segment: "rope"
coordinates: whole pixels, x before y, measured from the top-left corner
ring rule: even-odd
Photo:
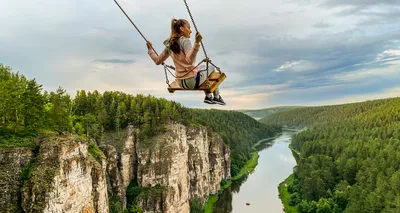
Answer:
[[[147,43],[148,41],[138,28],[126,13],[118,3],[116,0],[114,0],[114,1],[120,9],[125,15],[132,24],[143,38]],[[156,51],[155,51],[153,47],[153,51],[158,55]]]
[[[209,59],[206,52],[203,42],[202,41],[200,42],[205,56],[205,59],[201,62],[206,62],[206,63],[207,77],[208,75],[208,69],[209,63],[212,64],[221,74],[220,68],[213,64]],[[187,0],[184,0],[184,2],[190,17],[196,31],[197,33],[198,31],[198,30],[195,22],[188,5],[186,1]],[[200,65],[200,64],[196,66],[196,67]],[[193,67],[192,71],[194,69]]]
[[[146,42],[148,42],[148,41],[145,37],[141,32],[139,29],[130,18],[119,4],[116,0],[114,0],[114,1],[120,9],[128,19],[131,23],[136,29]],[[166,65],[163,61],[162,65],[165,67],[167,67],[175,70],[176,69],[172,66],[170,65]],[[152,49],[158,57],[158,54],[154,48],[153,46]]]
[[[220,69],[220,67],[218,67],[214,64],[211,62],[211,60],[208,62],[215,67],[220,73],[222,73]]]
[[[193,70],[198,67],[201,63],[206,62],[206,70],[201,70],[203,71],[207,71],[207,77],[208,75],[208,66],[210,62],[217,70],[221,72],[218,66],[217,68],[213,63],[212,64],[208,57],[204,46],[202,41],[200,41],[205,57],[206,58],[199,63],[192,69],[186,73],[182,76],[185,76],[191,72]],[[113,0],[128,19],[131,23],[136,29],[146,42],[149,42],[139,29],[130,18],[116,0]],[[168,81],[167,70],[174,78],[175,76],[169,69],[169,68],[175,70],[174,66],[168,65],[163,62],[162,64],[164,67],[166,82],[170,88],[169,79]],[[195,28],[196,32],[198,32],[198,30],[193,18],[186,0],[184,0],[184,2],[185,4],[193,24]],[[154,48],[153,46],[152,49],[157,56],[158,56],[158,54]]]
[[[191,19],[196,31],[197,33],[198,31],[198,30],[193,18],[188,5],[186,1],[187,0],[184,0],[184,2],[185,4]],[[205,48],[202,41],[200,41],[202,48],[206,58],[208,58]]]
[[[170,87],[170,86],[167,74],[167,69],[169,71],[167,67],[165,65],[164,68],[166,80],[167,85]]]

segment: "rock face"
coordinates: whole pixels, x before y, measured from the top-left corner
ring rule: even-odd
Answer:
[[[140,196],[139,200],[139,204],[146,212],[157,212],[190,213],[190,208],[189,203],[190,199],[195,198],[205,201],[209,194],[217,193],[220,188],[220,181],[230,178],[230,165],[229,150],[223,143],[221,138],[216,134],[209,134],[205,127],[186,127],[182,125],[176,124],[167,127],[168,131],[149,141],[141,141],[137,143],[137,153],[138,161],[137,178],[139,186],[144,187],[152,187],[159,186],[164,187],[168,190],[162,194],[159,190],[152,193],[148,193],[144,196]]]
[[[12,149],[0,150],[0,212],[10,213],[21,212],[19,197],[21,196],[20,192],[21,184],[21,173],[25,167],[29,167],[29,163],[33,157],[33,154],[31,150],[27,148],[14,148]]]
[[[137,203],[145,212],[180,213],[190,213],[190,199],[198,199],[204,203],[210,194],[218,193],[221,180],[230,179],[230,151],[218,134],[210,132],[204,127],[188,127],[178,124],[166,125],[166,132],[153,138],[141,142],[138,138],[138,133],[132,126],[128,126],[128,135],[120,147],[119,153],[113,145],[105,145],[99,146],[103,153],[95,147],[82,140],[68,136],[48,138],[42,141],[36,155],[29,149],[18,148],[7,150],[0,150],[0,211],[12,212],[79,213],[109,213],[109,195],[115,195],[119,197],[123,206],[126,207],[126,189],[133,179],[141,189],[141,193],[136,199]],[[21,173],[27,174],[25,182],[21,185]]]
[[[136,165],[135,167],[136,159],[136,150],[135,146],[137,137],[137,132],[132,126],[128,126],[128,137],[124,144],[121,154],[121,161],[120,159],[121,167],[122,184],[123,188],[125,188],[129,185],[132,180],[133,179],[136,172]]]
[[[119,198],[125,207],[126,204],[126,198],[125,193],[126,189],[127,188],[123,187],[121,174],[119,165],[119,157],[115,147],[114,147],[110,145],[103,145],[99,147],[102,150],[106,157],[107,161],[106,172],[107,170],[107,178],[108,192],[110,195],[114,195],[114,192]]]
[[[88,152],[88,143],[70,138],[53,138],[55,139],[43,141],[40,146],[40,150],[35,169],[32,171],[32,176],[23,187],[22,206],[25,212],[72,212],[83,212],[87,213],[102,212],[106,213],[109,211],[108,206],[108,199],[105,175],[106,164],[104,156],[98,155],[99,164]]]
[[[132,127],[133,126],[128,126],[128,132],[126,140],[124,142],[120,153],[118,153],[115,147],[111,145],[101,145],[100,148],[106,156],[107,164],[107,173],[109,188],[109,194],[115,194],[119,197],[122,204],[126,207],[126,189],[130,183],[134,178],[136,174],[137,162],[136,150],[137,136],[137,130]]]

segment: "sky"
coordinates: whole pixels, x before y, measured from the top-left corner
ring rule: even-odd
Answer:
[[[60,85],[73,97],[78,90],[95,91],[121,91],[132,95],[144,94],[175,101],[187,107],[200,108],[213,108],[230,110],[241,109],[258,109],[277,106],[301,105],[310,106],[338,104],[400,96],[400,0],[259,0],[244,1],[232,0],[186,0],[202,38],[208,57],[228,76],[220,86],[221,95],[227,106],[203,104],[204,95],[203,91],[178,91],[168,94],[163,67],[155,65],[148,55],[145,41],[121,11],[113,0],[37,0],[25,1],[1,0],[0,5],[0,62],[31,79],[35,78],[47,91],[55,91]],[[158,54],[163,50],[163,42],[170,35],[170,22],[172,18],[183,18],[192,23],[183,0],[117,0],[147,40],[151,41]],[[201,48],[196,60],[201,61],[205,56]],[[193,33],[191,39],[193,45],[195,29],[191,23]],[[172,59],[165,62],[172,65]],[[175,80],[169,75],[169,81]]]

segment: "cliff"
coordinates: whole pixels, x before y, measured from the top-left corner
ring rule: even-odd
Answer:
[[[119,153],[115,147],[116,146],[104,144],[99,147],[105,155],[107,160],[107,173],[109,189],[109,194],[118,196],[123,206],[126,206],[126,189],[130,183],[134,178],[136,173],[137,163],[136,149],[135,147],[137,139],[137,130],[130,126],[127,130],[126,138],[123,142]]]
[[[218,134],[210,132],[204,127],[188,127],[178,124],[167,125],[165,132],[155,137],[144,140],[139,140],[138,131],[130,126],[127,130],[127,134],[117,148],[110,144],[102,144],[98,149],[94,142],[87,142],[76,137],[66,136],[49,137],[40,141],[39,146],[35,153],[31,150],[23,148],[0,150],[0,189],[5,193],[1,193],[0,208],[6,212],[65,212],[82,212],[86,213],[97,212],[109,212],[109,195],[120,199],[121,206],[127,207],[126,191],[129,185],[133,184],[141,191],[135,198],[134,203],[142,208],[145,212],[190,213],[190,200],[196,198],[205,203],[209,194],[218,193],[221,181],[230,178],[230,151]]]
[[[20,189],[22,186],[22,182],[21,177],[27,175],[28,169],[23,169],[31,166],[30,162],[33,157],[33,153],[30,149],[26,148],[13,148],[11,149],[0,150],[0,206],[1,212],[8,212],[10,213],[21,212],[20,201],[21,194]]]
[[[153,193],[148,193],[143,196],[139,196],[137,200],[138,204],[145,210],[149,212],[163,212],[186,213],[190,212],[189,201],[194,198],[199,199],[205,202],[209,194],[218,193],[220,186],[220,182],[224,179],[230,178],[230,167],[229,150],[223,143],[222,139],[215,133],[209,134],[205,127],[186,127],[182,125],[176,124],[167,127],[167,132],[149,140],[137,143],[137,155],[138,161],[137,178],[139,186],[144,187],[152,187],[161,186],[167,190],[153,190]]]
[[[29,213],[32,212],[83,212],[87,213],[96,212],[108,213],[108,199],[105,175],[105,159],[103,155],[96,156],[99,163],[88,152],[88,143],[78,139],[66,137],[67,138],[58,137],[44,140],[40,144],[40,150],[38,154],[35,166],[31,172],[31,177],[27,180],[22,189],[22,206],[25,212]],[[91,150],[95,153],[97,150]]]

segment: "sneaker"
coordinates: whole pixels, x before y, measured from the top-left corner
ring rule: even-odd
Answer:
[[[219,98],[214,97],[213,102],[213,103],[222,105],[226,105],[226,104],[223,100],[221,96],[219,96]]]
[[[213,104],[213,100],[212,96],[206,96],[204,100],[204,103]]]

